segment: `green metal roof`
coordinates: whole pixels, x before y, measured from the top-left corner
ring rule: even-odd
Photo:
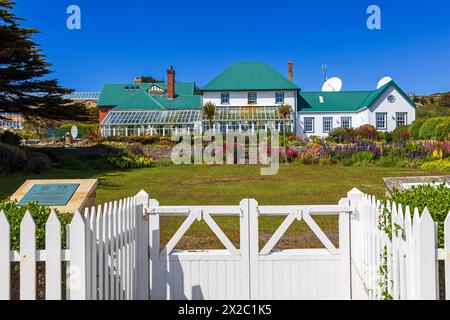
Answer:
[[[190,83],[175,82],[175,95],[174,99],[168,99],[166,94],[157,94],[148,92],[153,85],[156,85],[163,89],[167,89],[167,83],[118,84],[107,84],[103,87],[98,104],[99,107],[104,106],[114,107],[114,110],[174,110],[201,109],[202,97],[199,95],[194,95],[195,83]]]
[[[203,91],[239,91],[262,90],[297,90],[300,88],[279,73],[263,62],[236,62],[229,67],[203,87],[200,89]]]
[[[374,91],[351,91],[329,92],[323,92],[319,91],[313,92],[300,92],[298,99],[298,106],[297,108],[299,112],[356,112],[362,109],[371,107],[375,102],[386,90],[392,86],[415,108],[415,104],[398,86],[394,81],[392,81]]]

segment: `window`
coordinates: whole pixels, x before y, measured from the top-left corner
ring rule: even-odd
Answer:
[[[407,125],[407,113],[396,113],[396,126],[399,127]]]
[[[387,113],[376,113],[376,129],[379,130],[387,130]]]
[[[352,118],[350,117],[341,117],[341,125],[343,128],[347,128],[347,129],[352,127]]]
[[[284,92],[276,92],[275,95],[275,103],[278,104],[283,104],[284,102]]]
[[[333,118],[331,117],[324,117],[323,120],[323,132],[326,133],[330,132],[333,126]]]
[[[226,105],[230,103],[229,100],[230,100],[230,96],[229,92],[222,92],[221,95],[221,104],[225,104]]]
[[[248,95],[248,104],[256,104],[257,102],[257,93],[255,92],[249,92]]]
[[[305,117],[304,120],[304,129],[305,133],[314,133],[314,118],[312,117]]]

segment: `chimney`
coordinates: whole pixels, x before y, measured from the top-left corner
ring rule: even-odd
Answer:
[[[136,84],[141,84],[142,82],[142,77],[135,77],[134,82]]]
[[[174,70],[172,65],[171,65],[167,72],[167,93],[168,99],[173,99],[175,95],[175,70]]]
[[[289,81],[293,81],[293,61],[289,61],[288,64],[288,79]]]

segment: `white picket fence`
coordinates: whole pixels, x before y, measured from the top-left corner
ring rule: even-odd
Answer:
[[[386,207],[373,196],[366,195],[355,189],[348,195],[355,207],[355,211],[352,219],[352,278],[354,299],[384,299],[387,294],[390,298],[403,300],[412,299],[434,300],[439,299],[439,261],[445,260],[445,283],[446,299],[450,301],[450,212],[445,221],[445,248],[438,249],[437,238],[437,225],[433,220],[427,208],[420,214],[418,209],[387,202]],[[380,229],[380,223],[383,219],[383,212],[386,208],[390,213],[391,220],[385,222],[390,225],[392,231],[390,235]]]
[[[67,248],[61,248],[61,223],[53,210],[46,224],[44,250],[36,250],[36,227],[30,212],[26,213],[20,225],[20,251],[11,251],[10,244],[10,226],[4,212],[0,212],[0,300],[9,300],[11,295],[11,262],[20,262],[20,300],[36,300],[36,262],[45,262],[45,300],[60,300],[62,296],[62,263],[66,263],[66,299],[75,300],[109,300],[134,299],[136,292],[136,272],[139,268],[136,262],[137,236],[136,217],[139,207],[141,220],[143,208],[138,205],[139,195],[85,210],[84,215],[77,211],[67,229],[66,237]],[[146,243],[145,239],[140,243]]]
[[[51,213],[46,225],[45,250],[36,250],[36,227],[30,213],[26,213],[20,225],[20,251],[11,250],[10,226],[4,212],[0,212],[0,300],[11,299],[11,261],[20,263],[20,300],[36,300],[36,262],[45,262],[45,300],[59,300],[66,289],[66,299],[77,300],[128,300],[160,297],[177,298],[171,292],[170,282],[164,283],[163,291],[150,294],[155,288],[152,281],[161,281],[168,271],[173,280],[177,278],[176,272],[183,272],[184,260],[199,266],[198,273],[207,263],[221,270],[220,261],[208,251],[195,253],[172,250],[194,219],[204,219],[223,243],[229,252],[221,252],[221,259],[239,262],[236,277],[240,278],[248,273],[250,293],[242,296],[249,298],[292,298],[317,297],[304,292],[316,292],[335,278],[347,279],[333,289],[348,293],[340,297],[355,299],[381,299],[386,294],[395,299],[438,299],[438,262],[445,259],[445,274],[446,298],[450,300],[450,214],[445,221],[445,248],[437,249],[437,228],[427,209],[420,215],[417,209],[388,204],[392,215],[391,223],[396,226],[390,237],[379,228],[378,220],[383,209],[380,203],[373,197],[354,189],[335,206],[259,206],[254,199],[243,200],[239,206],[197,206],[188,208],[178,207],[161,207],[143,191],[134,196],[86,210],[83,214],[76,212],[67,230],[67,248],[61,248],[61,225],[55,213]],[[273,247],[293,221],[304,219],[324,245],[325,249],[318,251],[295,250],[280,252],[272,251]],[[240,217],[244,236],[240,241],[249,245],[238,249],[232,245],[211,217],[221,213],[225,215],[236,215]],[[159,215],[172,214],[175,208],[175,215],[187,214],[187,222],[161,252],[159,246]],[[285,215],[286,219],[265,247],[260,249],[258,245],[258,215]],[[336,249],[312,219],[310,215],[339,214],[340,244]],[[310,269],[325,270],[329,264],[336,273],[330,273],[315,282],[303,265]],[[181,265],[173,269],[167,268],[169,259],[181,261]],[[204,281],[217,281],[210,271]],[[385,270],[385,278],[378,272],[382,266]],[[273,275],[269,278],[264,276],[269,268]],[[62,275],[62,264],[66,264],[66,274]],[[386,262],[380,259],[386,249]],[[380,283],[384,278],[385,282],[384,290]],[[224,272],[217,272],[218,277],[224,276]],[[154,261],[160,259],[161,267]],[[214,297],[208,293],[203,298]],[[234,283],[226,280],[226,286]],[[66,287],[61,286],[66,278]],[[202,288],[211,288],[207,283]],[[188,290],[185,296],[190,297]],[[318,261],[324,261],[322,266]]]

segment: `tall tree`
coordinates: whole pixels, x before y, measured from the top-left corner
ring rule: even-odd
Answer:
[[[39,47],[32,38],[34,34],[38,33],[38,30],[31,28],[24,28],[20,26],[19,22],[24,20],[15,16],[12,12],[15,2],[8,0],[0,0],[0,111],[9,112],[19,112],[25,116],[32,115],[39,115],[45,117],[60,117],[59,112],[55,112],[61,105],[68,102],[61,96],[73,92],[71,90],[60,87],[57,80],[45,78],[52,72],[49,69],[50,65],[46,60]],[[60,116],[66,117],[67,112]],[[45,110],[51,110],[54,112],[48,112]]]

